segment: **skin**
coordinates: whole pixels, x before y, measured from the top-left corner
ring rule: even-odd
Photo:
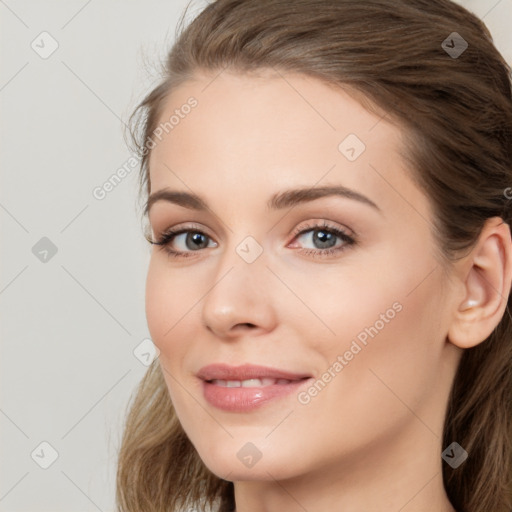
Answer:
[[[268,72],[247,76],[225,71],[219,75],[199,74],[169,94],[160,118],[163,123],[193,95],[199,105],[154,146],[149,160],[151,193],[165,188],[196,193],[208,203],[210,211],[198,212],[163,200],[155,202],[148,214],[154,240],[167,229],[194,223],[206,236],[204,248],[197,249],[180,234],[171,243],[172,248],[189,253],[190,257],[170,258],[162,246],[153,245],[147,278],[146,314],[151,337],[160,351],[160,363],[179,421],[207,467],[217,476],[234,482],[237,512],[252,511],[453,512],[442,481],[442,429],[449,392],[462,351],[485,340],[502,317],[511,283],[510,230],[499,218],[489,219],[475,247],[452,267],[444,267],[432,234],[432,212],[427,196],[415,186],[399,153],[402,143],[400,128],[365,110],[352,96],[309,77]],[[402,308],[338,373],[305,405],[293,393],[246,414],[215,409],[204,399],[196,372],[205,365],[216,362],[260,364],[321,377],[363,330],[374,325],[397,302]],[[294,187],[317,187],[341,184],[369,197],[381,211],[353,199],[331,196],[278,211],[266,211],[266,202],[272,194]],[[323,252],[313,229],[295,237],[294,230],[326,222],[357,236],[357,243],[324,258],[301,253],[300,248]],[[349,161],[337,148],[349,133],[356,134],[367,148],[355,161]],[[246,236],[252,236],[264,250],[253,263],[246,263],[235,250]],[[250,468],[242,464],[236,453],[249,441],[261,451],[261,459]],[[346,242],[335,237],[338,248]]]

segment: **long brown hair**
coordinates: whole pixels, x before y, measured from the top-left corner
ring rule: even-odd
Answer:
[[[172,90],[202,70],[216,74],[227,68],[243,74],[271,67],[282,72],[302,73],[349,91],[370,110],[401,126],[404,136],[403,155],[411,164],[411,175],[430,200],[434,210],[433,229],[439,249],[448,266],[475,243],[487,218],[498,216],[511,225],[511,206],[505,190],[512,185],[512,109],[511,70],[494,45],[488,29],[475,15],[449,0],[217,0],[206,7],[186,28],[182,27],[165,63],[165,73],[159,85],[144,98],[131,117],[132,137],[141,158],[140,188],[143,195],[150,191],[148,160],[163,103]],[[458,512],[511,512],[512,503],[512,324],[509,293],[506,312],[492,334],[480,344],[464,351],[451,391],[443,433],[443,448],[456,440],[470,455],[457,470],[443,463],[443,479],[449,499]],[[119,512],[175,511],[189,507],[228,511],[234,508],[233,484],[212,474],[202,462],[177,419],[157,359],[148,369],[129,406],[118,462],[116,499]]]

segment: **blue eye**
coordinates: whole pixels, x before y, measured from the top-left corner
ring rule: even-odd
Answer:
[[[344,231],[336,227],[324,223],[320,224],[304,226],[294,233],[294,240],[302,237],[308,233],[312,234],[307,236],[313,244],[318,244],[317,249],[299,249],[298,252],[307,255],[322,257],[328,256],[342,251],[349,246],[356,244],[355,238],[349,235]],[[210,247],[208,239],[214,244],[213,247],[217,246],[216,242],[213,242],[209,236],[199,229],[189,226],[176,229],[172,228],[165,231],[156,242],[148,239],[151,244],[162,246],[169,255],[173,257],[182,258],[193,256],[193,253],[199,252],[203,249]],[[181,249],[177,249],[170,247],[182,236],[181,243],[185,245]],[[336,239],[340,239],[341,243],[337,245]]]
[[[302,236],[308,233],[312,233],[306,237],[314,244],[318,244],[319,248],[315,249],[301,249],[300,252],[306,255],[325,257],[344,250],[348,246],[354,245],[357,241],[353,237],[349,235],[344,231],[336,227],[331,226],[324,222],[323,224],[319,225],[306,226],[306,228],[302,227],[299,231],[294,234]],[[336,239],[338,239],[342,242],[336,246]]]

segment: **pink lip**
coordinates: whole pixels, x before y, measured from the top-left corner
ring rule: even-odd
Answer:
[[[303,386],[305,382],[309,381],[311,376],[306,374],[299,374],[273,368],[248,364],[234,367],[226,364],[214,364],[203,367],[196,375],[203,380],[203,394],[206,400],[213,406],[226,411],[235,412],[247,412],[257,408],[273,399],[286,396]],[[235,387],[229,388],[210,382],[212,380],[241,380],[269,378],[290,380],[291,382],[258,387]]]
[[[264,366],[246,364],[239,366],[232,366],[222,363],[211,364],[201,368],[197,374],[198,377],[206,381],[213,380],[243,380],[259,378],[271,378],[293,380],[298,380],[311,376],[304,373],[299,374]]]

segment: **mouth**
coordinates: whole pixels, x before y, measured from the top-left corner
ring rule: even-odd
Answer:
[[[214,363],[206,366],[200,369],[196,376],[207,382],[218,381],[222,381],[234,383],[238,382],[242,383],[252,381],[259,381],[258,385],[271,385],[277,383],[273,381],[296,381],[311,377],[311,375],[304,373],[298,373],[272,367],[248,364],[237,366],[233,366],[223,363]],[[257,384],[253,382],[246,387],[253,387]]]
[[[291,380],[279,378],[258,378],[242,380],[223,380],[219,379],[207,380],[206,382],[219,386],[224,387],[232,388],[241,387],[247,388],[264,387],[275,385],[285,385],[289,384],[298,380],[304,380],[309,378],[304,376],[304,378],[295,380]]]
[[[248,412],[260,407],[274,400],[289,398],[293,391],[297,392],[304,384],[312,379],[311,375],[268,367],[253,365],[231,366],[224,364],[213,364],[202,368],[197,375],[203,382],[203,396],[210,405],[222,410],[232,412]]]

